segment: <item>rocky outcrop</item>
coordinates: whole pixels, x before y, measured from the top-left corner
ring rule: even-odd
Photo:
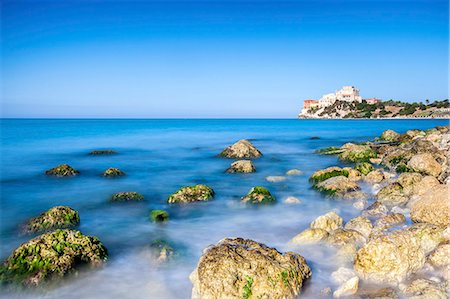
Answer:
[[[154,222],[165,222],[169,220],[169,214],[167,211],[161,210],[152,210],[150,213],[150,219]]]
[[[417,222],[421,222],[434,224],[443,227],[450,226],[450,200],[448,187],[444,185],[438,185],[440,186],[430,189],[428,189],[426,193],[420,195],[419,199],[414,202],[411,207],[411,217],[412,221]]]
[[[98,238],[84,235],[81,232],[72,230],[57,230],[55,231],[41,235],[19,246],[7,259],[0,269],[0,280],[4,283],[20,283],[34,286],[55,278],[61,277],[76,270],[82,264],[88,264],[92,266],[99,266],[107,259],[107,251]]]
[[[49,176],[64,177],[70,176],[74,176],[79,174],[79,171],[76,170],[69,165],[67,164],[62,164],[46,171],[45,174]]]
[[[189,186],[183,187],[168,197],[167,203],[189,203],[199,201],[207,201],[213,198],[215,194],[212,188],[202,184],[200,184],[193,186]]]
[[[56,229],[61,228],[68,228],[73,227],[79,224],[80,220],[78,212],[69,207],[63,206],[56,206],[43,213],[36,217],[28,221],[25,226],[24,231],[28,233],[37,232],[42,232]]]
[[[241,198],[242,202],[257,204],[262,203],[270,203],[275,201],[276,199],[275,198],[266,187],[257,186],[255,187],[254,187],[249,191],[247,195]]]
[[[251,160],[239,160],[234,162],[233,162],[230,167],[225,171],[228,173],[251,173],[256,171],[256,169]]]
[[[441,165],[436,161],[432,154],[428,153],[423,153],[421,154],[413,155],[407,164],[407,166],[411,169],[416,172],[422,173],[426,175],[430,175],[436,177],[440,176],[439,175],[442,171]]]
[[[382,134],[381,133],[380,140],[391,142],[395,141],[399,138],[400,134],[392,130],[385,130]]]
[[[310,182],[314,184],[316,184],[326,180],[333,177],[340,176],[348,177],[349,175],[349,171],[338,167],[333,166],[335,167],[330,167],[325,169],[316,171],[310,178]]]
[[[144,196],[136,192],[120,192],[113,195],[112,196],[110,200],[112,202],[117,202],[136,201],[140,201],[144,200]]]
[[[293,252],[282,253],[265,245],[252,240],[239,238],[228,238],[206,249],[200,259],[197,267],[190,276],[193,285],[192,298],[242,298],[246,299],[253,298],[296,298],[300,293],[305,280],[311,276],[311,270],[302,256]]]
[[[357,183],[352,181],[344,176],[336,176],[330,178],[315,185],[314,188],[321,192],[333,197],[343,197],[350,192],[359,190],[359,187]]]
[[[237,159],[241,159],[245,158],[249,159],[254,158],[258,158],[262,156],[262,154],[250,141],[243,139],[230,146],[223,150],[220,154],[220,156],[227,158]]]
[[[109,168],[103,172],[102,175],[102,176],[106,177],[110,177],[123,176],[126,174],[121,170],[117,168]]]

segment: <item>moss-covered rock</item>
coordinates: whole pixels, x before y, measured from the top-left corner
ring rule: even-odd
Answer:
[[[344,197],[347,193],[359,190],[360,188],[357,183],[351,180],[344,176],[336,176],[332,177],[313,186],[315,189],[329,196],[334,197]]]
[[[51,176],[63,177],[68,176],[74,176],[80,173],[69,165],[67,164],[62,164],[46,171],[45,174]]]
[[[262,156],[262,154],[250,141],[243,139],[244,140],[240,140],[234,144],[224,149],[219,155],[219,156],[227,158],[237,159],[250,158],[258,158]]]
[[[310,177],[310,182],[314,184],[315,185],[320,182],[324,181],[332,177],[339,176],[344,176],[348,178],[349,174],[348,170],[343,169],[339,167],[330,167],[325,169],[317,171]]]
[[[156,256],[157,262],[165,262],[169,260],[175,256],[175,250],[167,241],[163,240],[155,240],[150,244],[150,248],[154,253]]]
[[[76,270],[77,266],[81,264],[88,264],[92,266],[99,266],[107,259],[107,251],[98,238],[84,235],[81,232],[73,230],[57,230],[55,231],[41,235],[21,245],[11,254],[0,268],[0,280],[4,283],[21,283],[25,285],[37,285],[54,278],[61,277]]]
[[[111,149],[107,150],[94,150],[89,153],[91,155],[97,156],[98,155],[110,155],[117,154],[117,152],[113,150],[109,150]]]
[[[363,174],[366,175],[375,169],[374,168],[371,163],[365,162],[361,162],[363,163],[359,163],[355,166],[355,170],[357,170]]]
[[[120,192],[113,195],[112,196],[110,200],[110,201],[114,202],[123,201],[140,201],[144,200],[144,196],[136,192]]]
[[[358,145],[350,143],[348,143],[343,146],[340,148],[344,150],[343,152],[339,154],[339,159],[343,161],[354,162],[354,163],[361,162],[369,162],[371,158],[377,158],[377,154],[370,146],[366,145]]]
[[[103,172],[102,175],[102,176],[106,177],[110,177],[123,176],[126,174],[121,170],[117,168],[109,168]]]
[[[56,206],[43,213],[36,217],[28,221],[25,226],[24,231],[28,233],[37,232],[42,232],[56,229],[61,228],[68,228],[73,227],[79,224],[80,220],[78,212],[69,207],[63,206]]]
[[[245,196],[240,199],[244,202],[255,203],[268,203],[273,202],[276,200],[275,198],[266,187],[256,186],[251,189],[246,196]]]
[[[213,189],[205,185],[201,184],[199,184],[192,186],[186,186],[181,188],[177,191],[168,197],[167,203],[187,203],[199,201],[207,201],[213,198],[215,194]]]
[[[169,214],[167,211],[161,210],[152,210],[150,213],[150,219],[154,222],[164,222],[169,220]]]
[[[386,141],[390,142],[395,141],[399,138],[400,134],[392,130],[385,130],[382,134],[380,138],[380,140]]]
[[[320,154],[329,155],[333,155],[342,153],[344,150],[338,147],[332,146],[331,147],[323,148],[316,151],[316,153]]]

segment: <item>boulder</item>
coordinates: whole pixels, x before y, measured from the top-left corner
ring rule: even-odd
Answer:
[[[336,283],[341,285],[353,277],[357,275],[356,274],[353,269],[345,268],[346,267],[341,267],[337,270],[331,273],[332,280]]]
[[[358,216],[356,217],[351,219],[346,223],[344,228],[348,230],[353,230],[357,231],[366,238],[368,238],[373,228],[371,221],[367,218],[363,216]]]
[[[186,186],[181,188],[177,191],[168,197],[167,202],[171,204],[174,203],[189,203],[199,201],[207,201],[213,198],[215,194],[212,188],[202,184],[198,184],[193,186]]]
[[[361,245],[365,243],[366,240],[362,234],[355,230],[349,229],[342,229],[340,228],[333,231],[332,231],[327,239],[327,243],[336,246],[342,246],[348,244],[353,244],[357,246],[355,247],[360,247]]]
[[[192,298],[242,298],[246,299],[253,298],[296,298],[300,293],[305,280],[311,276],[311,270],[302,256],[293,252],[281,253],[275,249],[252,240],[239,238],[228,238],[206,249],[200,259],[197,267],[190,276],[193,285]]]
[[[411,299],[448,299],[449,295],[446,289],[445,283],[441,283],[427,279],[420,278],[413,281],[403,290],[407,297]]]
[[[288,197],[284,200],[285,205],[286,204],[300,204],[302,201],[296,197],[292,196],[290,196]]]
[[[363,175],[367,175],[368,174],[374,170],[374,168],[371,163],[365,162],[361,162],[363,163],[359,163],[355,166],[355,170],[356,170],[363,174]]]
[[[154,222],[165,222],[169,220],[169,214],[167,211],[161,210],[152,210],[150,213],[150,219]]]
[[[78,212],[69,207],[65,206],[57,206],[49,209],[38,216],[28,221],[25,226],[24,231],[28,233],[38,232],[42,232],[56,229],[61,228],[68,228],[73,227],[79,224],[80,220]]]
[[[405,230],[412,233],[415,238],[420,242],[421,247],[425,253],[425,254],[429,254],[437,248],[439,244],[445,241],[444,229],[439,227],[432,224],[424,223],[416,223],[406,228]]]
[[[79,171],[76,170],[69,165],[67,164],[61,164],[45,172],[46,175],[59,177],[74,176],[79,174]]]
[[[135,201],[140,201],[144,200],[144,196],[136,192],[119,192],[111,196],[110,202],[116,202]]]
[[[316,171],[310,178],[310,182],[314,184],[321,182],[333,177],[340,176],[348,177],[349,175],[349,171],[341,168],[339,167],[330,167],[325,169]]]
[[[276,199],[275,198],[266,187],[256,186],[251,189],[246,196],[245,196],[240,199],[244,202],[252,203],[256,204],[261,203],[270,203],[275,201]]]
[[[227,158],[237,159],[250,158],[258,158],[262,156],[262,154],[250,141],[243,139],[224,149],[220,154],[220,156]]]
[[[382,217],[376,221],[375,225],[376,229],[383,230],[396,226],[403,224],[406,222],[406,218],[403,214],[397,213],[393,213]]]
[[[353,295],[358,291],[359,279],[356,275],[341,285],[337,290],[333,292],[333,296],[334,298],[338,298],[347,297]]]
[[[369,195],[361,191],[351,191],[353,192],[346,193],[343,195],[343,199],[348,200],[366,201],[369,197]]]
[[[441,165],[435,160],[432,154],[428,153],[421,153],[423,154],[418,154],[413,156],[409,161],[407,164],[408,167],[417,172],[422,173],[426,175],[430,175],[436,177],[440,176],[439,175],[442,171]]]
[[[84,235],[81,232],[73,230],[57,230],[52,232],[41,235],[19,246],[7,259],[0,269],[0,280],[4,283],[20,283],[31,286],[35,286],[52,279],[64,276],[70,272],[76,271],[79,265],[88,264],[92,266],[99,266],[107,259],[107,251],[98,238]]]
[[[332,231],[343,227],[343,220],[336,212],[332,211],[324,215],[322,215],[318,217],[310,224],[310,228],[314,229],[319,228],[317,229],[322,229],[330,233]]]
[[[414,192],[415,187],[422,179],[423,178],[421,174],[417,173],[411,173],[407,172],[399,175],[398,180],[397,178],[397,183],[401,185],[403,193],[408,196],[412,195]]]
[[[361,180],[362,178],[362,173],[358,170],[354,169],[350,167],[344,167],[343,170],[348,172],[348,176],[347,176],[351,181],[355,181],[356,182]]]
[[[389,207],[406,205],[405,204],[408,202],[409,198],[403,191],[402,187],[399,183],[395,182],[388,185],[381,189],[376,195],[377,201]]]
[[[370,288],[372,289],[358,291],[358,298],[365,299],[398,299],[400,298],[397,294],[396,290],[392,288],[386,288],[374,289]]]
[[[439,245],[427,258],[427,262],[431,264],[432,266],[437,267],[445,267],[449,265],[450,265],[450,243],[446,243]]]
[[[378,169],[370,172],[364,177],[364,181],[365,181],[371,184],[377,184],[382,182],[385,178],[383,171],[382,171]]]
[[[91,155],[97,156],[98,155],[108,155],[117,154],[117,152],[113,150],[94,150],[89,153]]]
[[[421,222],[434,224],[442,227],[446,227],[450,225],[450,200],[448,187],[444,185],[438,185],[440,186],[428,190],[428,191],[421,195],[419,199],[412,204],[411,209],[411,220],[414,222]]]
[[[385,130],[381,135],[380,139],[384,141],[392,142],[397,140],[400,135],[400,134],[392,130]]]
[[[300,170],[296,169],[291,169],[292,170],[288,170],[286,173],[286,175],[300,175],[304,173]]]
[[[350,143],[347,143],[340,148],[344,150],[343,152],[339,154],[339,159],[344,161],[355,162],[353,163],[362,162],[369,162],[371,158],[377,158],[377,154],[370,146],[366,145],[358,145]]]
[[[347,193],[354,191],[356,191],[360,189],[357,183],[350,180],[344,176],[335,176],[337,177],[332,177],[315,185],[314,188],[321,192],[333,197],[343,197]]]
[[[239,160],[234,162],[233,162],[230,167],[225,171],[228,173],[251,173],[256,171],[256,169],[251,160]]]
[[[150,248],[152,252],[156,258],[157,263],[162,263],[166,262],[175,256],[175,251],[173,247],[167,242],[163,240],[155,240],[150,244]]]
[[[380,217],[386,215],[388,212],[388,208],[382,203],[378,201],[375,201],[373,204],[368,207],[363,211],[362,215],[366,217]]]
[[[294,245],[315,244],[324,241],[328,238],[329,234],[326,230],[319,228],[308,228],[297,235],[290,241],[290,245]]]
[[[113,177],[120,176],[124,176],[125,174],[124,172],[117,168],[109,168],[103,172],[102,175],[102,176],[107,177]]]

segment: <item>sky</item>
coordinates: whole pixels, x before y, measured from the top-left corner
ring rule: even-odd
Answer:
[[[80,0],[76,1],[0,0],[1,6],[1,116],[9,117],[163,118],[293,118],[299,113],[304,99],[317,99],[346,85],[353,85],[359,88],[362,96],[408,101],[448,99],[449,4],[447,0],[352,0],[244,1],[148,1]]]

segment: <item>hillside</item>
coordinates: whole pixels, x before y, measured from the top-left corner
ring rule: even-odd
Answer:
[[[440,101],[435,101],[431,103],[409,103],[391,100],[369,105],[364,99],[362,103],[354,102],[337,101],[326,107],[311,107],[305,112],[299,114],[299,118],[376,118],[450,118],[450,107],[448,99]]]

